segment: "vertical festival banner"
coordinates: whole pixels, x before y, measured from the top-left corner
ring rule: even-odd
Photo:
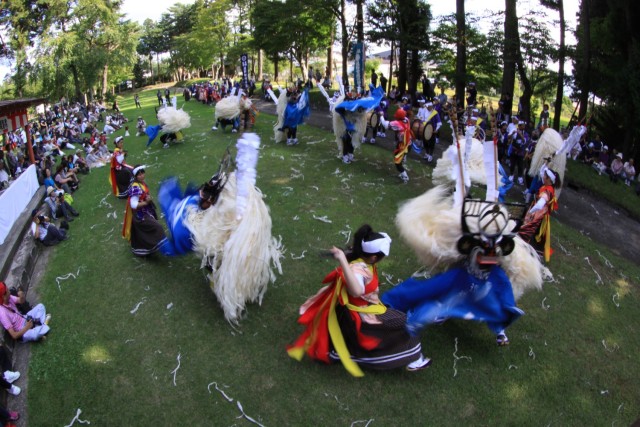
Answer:
[[[245,53],[243,53],[240,58],[241,62],[242,74],[242,88],[246,90],[249,86],[248,81],[248,55]]]
[[[355,89],[359,91],[364,88],[364,43],[360,42],[355,43],[353,48],[354,64],[354,83]]]

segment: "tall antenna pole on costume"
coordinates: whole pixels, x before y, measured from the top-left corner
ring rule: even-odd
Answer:
[[[449,123],[452,129],[453,138],[453,143],[456,144],[458,160],[459,172],[458,178],[456,182],[457,189],[461,197],[458,199],[456,196],[456,202],[460,203],[464,200],[465,196],[464,174],[463,161],[458,137],[457,133],[457,113],[452,105],[449,110]]]

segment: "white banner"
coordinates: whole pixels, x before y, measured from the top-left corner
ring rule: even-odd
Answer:
[[[17,180],[12,183],[11,186],[0,195],[0,244],[3,244],[6,238],[9,234],[14,224],[20,215],[27,206],[38,189],[40,185],[38,182],[35,165],[32,165],[19,176]]]

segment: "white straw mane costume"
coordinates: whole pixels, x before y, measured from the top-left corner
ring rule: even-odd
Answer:
[[[188,128],[191,126],[189,114],[182,109],[177,109],[173,106],[167,106],[160,109],[157,114],[159,122],[162,126],[162,131],[166,133],[177,133],[184,129]]]
[[[278,99],[273,101],[276,102],[276,112],[278,120],[274,126],[274,134],[275,142],[278,143],[284,141],[286,137],[285,132],[283,132],[284,120],[284,115],[287,105],[287,90],[280,88],[280,91]]]
[[[239,97],[234,95],[230,95],[222,99],[216,103],[215,108],[215,117],[216,121],[224,119],[230,121],[236,118],[240,115],[240,106]]]
[[[269,282],[276,279],[273,267],[282,275],[280,260],[282,246],[280,241],[271,235],[272,224],[268,208],[264,202],[262,192],[255,186],[256,168],[260,138],[255,134],[245,133],[237,143],[238,151],[236,159],[237,168],[235,172],[230,173],[215,205],[203,211],[194,209],[187,215],[187,224],[192,236],[193,248],[202,258],[202,266],[210,269],[210,284],[224,311],[225,317],[231,324],[238,324],[248,302],[261,304]]]
[[[365,134],[367,126],[367,117],[369,110],[364,110],[355,112],[347,111],[345,113],[345,118],[355,125],[355,131],[352,135],[351,140],[355,150],[361,145],[362,138]],[[332,112],[332,117],[333,129],[339,151],[339,153],[343,153],[343,137],[347,129],[344,120],[338,112],[334,109]],[[340,105],[345,99],[344,95],[338,98],[335,102],[335,105]]]

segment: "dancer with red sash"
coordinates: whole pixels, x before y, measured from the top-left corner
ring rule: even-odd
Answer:
[[[109,177],[109,181],[111,185],[113,194],[117,197],[123,199],[128,197],[128,189],[132,179],[132,171],[133,167],[129,165],[125,162],[126,152],[123,148],[123,137],[119,136],[114,139],[115,148],[111,160],[111,168]]]
[[[561,187],[561,180],[559,175],[554,171],[547,167],[543,167],[541,173],[543,184],[536,195],[536,199],[532,204],[527,213],[523,224],[517,234],[525,241],[538,249],[542,246],[545,262],[549,262],[552,253],[551,244],[551,229],[550,218],[551,212],[556,211],[558,207],[555,191],[555,189]],[[535,234],[535,241],[532,240]]]
[[[387,234],[374,232],[369,225],[363,225],[355,234],[352,250],[346,254],[340,249],[333,247],[330,252],[341,264],[322,280],[327,285],[302,305],[298,322],[305,326],[305,330],[288,350],[288,355],[300,361],[305,353],[311,358],[327,363],[340,361],[350,374],[357,377],[364,376],[361,367],[380,370],[404,367],[410,371],[416,371],[430,366],[431,360],[422,356],[420,338],[410,336],[405,327],[406,315],[399,311],[385,307],[379,299],[377,263],[389,254],[391,240]]]

